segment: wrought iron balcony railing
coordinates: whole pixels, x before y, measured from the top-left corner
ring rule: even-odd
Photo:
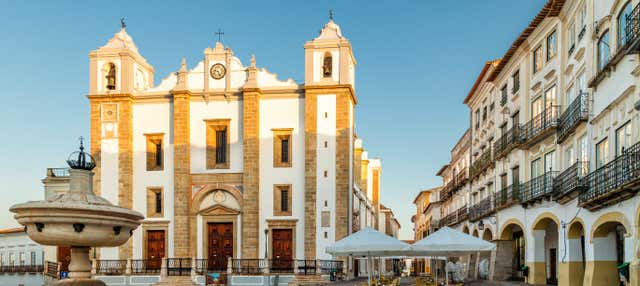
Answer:
[[[548,106],[539,114],[535,116],[528,122],[523,126],[524,132],[525,133],[524,142],[527,146],[531,146],[535,144],[541,140],[545,138],[557,127],[558,123],[559,113],[560,109],[559,106]]]
[[[491,154],[491,149],[488,149],[473,162],[469,169],[471,179],[475,179],[477,177],[493,164],[493,160]]]
[[[468,214],[469,216],[467,205],[464,205],[456,211],[457,216],[455,224],[462,222],[468,219]]]
[[[626,150],[615,159],[603,166],[590,173],[585,177],[586,187],[579,195],[579,206],[586,208],[592,211],[614,204],[632,197],[640,188],[640,143],[637,143]]]
[[[495,211],[494,204],[494,200],[493,195],[489,195],[489,196],[483,199],[479,202],[471,207],[470,206],[469,213],[469,221],[476,221],[491,214]]]
[[[161,270],[162,260],[161,258],[157,258],[153,259],[135,259],[131,260],[131,270],[132,274],[145,274],[160,273]]]
[[[562,114],[559,119],[559,124],[557,130],[557,142],[562,143],[577,127],[581,122],[587,122],[589,113],[588,106],[588,101],[587,94],[583,93],[580,96],[576,97],[573,101]]]
[[[554,199],[560,203],[565,203],[573,199],[586,189],[586,182],[584,178],[588,173],[588,161],[578,161],[565,170],[556,177],[554,181]]]
[[[507,208],[515,204],[520,203],[520,184],[521,183],[517,182],[513,184],[506,187],[502,189],[498,192],[494,193],[494,205],[496,210]]]
[[[560,173],[557,171],[549,171],[544,174],[534,178],[529,181],[522,184],[520,189],[521,193],[521,203],[526,205],[553,195],[554,189],[554,179]]]
[[[452,197],[455,188],[455,184],[454,180],[450,180],[440,191],[440,201],[446,201]]]
[[[494,149],[494,155],[496,160],[501,158],[505,156],[512,150],[524,142],[523,138],[524,134],[520,125],[515,125],[503,134],[494,144],[493,151]]]
[[[468,182],[469,176],[469,172],[468,168],[463,168],[463,169],[459,171],[459,172],[456,176],[455,182],[456,186],[458,189]]]

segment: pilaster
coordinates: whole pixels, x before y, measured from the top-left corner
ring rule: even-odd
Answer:
[[[317,223],[316,219],[317,215],[317,190],[316,186],[317,180],[316,174],[317,166],[317,94],[312,92],[307,91],[305,94],[305,180],[305,212],[304,235],[305,259],[311,260],[316,258],[316,231]]]
[[[353,143],[352,122],[352,112],[351,108],[352,104],[350,94],[345,89],[339,89],[336,93],[336,176],[336,199],[335,203],[336,207],[336,212],[335,216],[336,220],[336,230],[335,237],[336,241],[346,237],[349,233],[349,220],[351,203],[350,202],[352,190],[350,176]]]
[[[132,121],[133,109],[133,102],[131,98],[120,102],[118,112],[119,116],[118,121],[118,147],[119,151],[118,156],[118,205],[125,208],[133,209],[133,133],[133,125]],[[132,240],[130,239],[123,245],[119,247],[119,255],[120,259],[125,259],[132,258]]]
[[[185,90],[173,91],[173,98],[174,158],[174,230],[173,234],[174,244],[174,257],[190,257],[196,253],[191,253],[190,240],[195,234],[190,233],[192,227],[189,221],[191,194],[190,161],[190,92]]]
[[[259,258],[259,236],[261,232],[260,227],[259,205],[260,161],[260,154],[259,147],[260,143],[259,132],[259,126],[260,102],[261,90],[256,88],[247,88],[243,90],[243,198],[244,204],[242,218],[242,258]]]

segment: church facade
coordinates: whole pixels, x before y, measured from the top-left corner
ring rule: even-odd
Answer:
[[[197,257],[226,268],[227,258],[328,259],[333,258],[324,251],[325,247],[355,231],[367,226],[378,228],[380,219],[381,162],[370,157],[355,132],[354,108],[358,101],[355,91],[355,60],[350,42],[342,35],[340,27],[331,20],[322,29],[320,35],[304,44],[304,83],[278,79],[276,75],[258,67],[254,56],[247,66],[220,42],[204,50],[203,60],[191,67],[183,59],[178,71],[154,85],[154,67],[144,59],[124,27],[106,44],[89,54],[90,147],[96,162],[94,185],[96,193],[116,204],[139,211],[147,217],[126,245],[116,248],[100,248],[97,259],[151,259],[163,257]],[[51,192],[65,191],[57,185]]]

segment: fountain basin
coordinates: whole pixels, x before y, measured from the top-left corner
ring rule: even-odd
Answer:
[[[15,218],[20,224],[24,225],[30,238],[43,245],[78,246],[95,246],[110,247],[122,245],[129,239],[133,230],[137,228],[142,216],[134,212],[119,207],[90,205],[84,206],[75,205],[67,206],[57,203],[47,203],[41,201],[15,205],[11,208],[12,212],[16,213]]]

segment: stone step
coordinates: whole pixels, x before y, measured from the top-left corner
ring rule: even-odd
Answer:
[[[175,276],[171,277],[167,277],[165,281],[162,281],[154,284],[151,286],[184,286],[197,286],[199,285],[194,282],[193,282],[190,276]]]

